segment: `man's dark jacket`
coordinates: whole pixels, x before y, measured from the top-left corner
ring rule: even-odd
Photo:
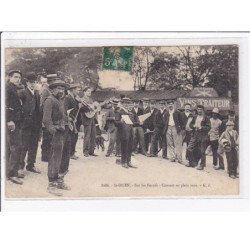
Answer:
[[[22,104],[19,96],[17,91],[17,87],[12,83],[8,82],[6,86],[6,120],[7,122],[12,121],[14,122],[16,126],[20,126],[23,118],[23,113]]]
[[[27,87],[19,92],[19,96],[21,100],[23,108],[23,121],[21,127],[24,128],[32,128],[41,129],[42,117],[40,109],[40,97],[39,93],[36,89],[33,95],[31,92]]]
[[[173,114],[173,118],[177,132],[178,134],[183,128],[184,130],[184,125],[182,121],[181,112],[177,110],[175,110]],[[171,112],[167,111],[164,116],[164,125],[163,134],[167,134],[166,133],[168,129],[168,125],[169,121],[170,113]]]

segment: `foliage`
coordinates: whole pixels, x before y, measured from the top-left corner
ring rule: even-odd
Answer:
[[[233,101],[238,101],[238,45],[217,45],[215,46],[184,46],[164,48],[158,47],[135,47],[133,63],[131,74],[134,84],[134,90],[159,89],[192,88],[198,86],[212,87],[217,91],[220,96],[228,96],[231,92]],[[7,71],[11,69],[20,69],[25,74],[30,71],[38,73],[45,69],[49,73],[63,72],[76,82],[96,88],[101,88],[99,81],[98,70],[100,71],[102,55],[102,48],[80,47],[82,48],[34,48],[12,49],[9,60],[6,67]]]
[[[49,74],[53,73],[62,72],[70,78],[79,83],[90,86],[96,88],[98,87],[99,81],[98,70],[101,64],[101,48],[91,48],[85,47],[83,48],[29,48],[13,50],[11,57],[14,58],[7,66],[7,70],[15,68],[20,69],[24,75],[29,71],[33,71],[38,74],[45,70]]]

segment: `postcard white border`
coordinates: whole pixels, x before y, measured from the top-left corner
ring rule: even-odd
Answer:
[[[240,139],[240,196],[212,196],[170,197],[146,199],[142,198],[138,199],[132,198],[99,198],[70,200],[14,199],[16,200],[5,199],[5,187],[4,183],[5,169],[6,168],[2,167],[1,173],[2,179],[1,183],[2,209],[9,211],[17,210],[46,211],[63,211],[82,210],[89,211],[138,210],[154,210],[159,211],[172,210],[176,211],[219,210],[246,210],[250,208],[250,184],[249,180],[250,174],[250,161],[248,157],[249,147],[248,143],[249,133],[249,117],[250,103],[248,95],[249,91],[249,74],[248,70],[249,60],[248,48],[250,44],[250,33],[205,33],[197,32],[193,33],[189,32],[184,33],[140,32],[76,32],[22,32],[10,33],[3,33],[1,39],[1,71],[2,81],[3,85],[5,81],[5,53],[5,48],[16,47],[79,47],[86,46],[90,47],[107,46],[161,46],[192,45],[239,44],[239,75]],[[1,91],[1,164],[4,167],[4,149],[3,145],[5,126],[4,91]]]

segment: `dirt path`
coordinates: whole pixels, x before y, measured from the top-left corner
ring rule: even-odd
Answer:
[[[235,195],[239,193],[239,179],[234,180],[228,177],[225,171],[221,170],[216,171],[212,167],[212,156],[207,156],[207,166],[204,171],[188,168],[178,163],[171,163],[167,160],[160,158],[150,158],[140,155],[136,155],[131,159],[137,167],[136,169],[125,169],[115,163],[116,157],[105,157],[105,152],[96,151],[99,157],[84,157],[81,152],[82,146],[82,140],[78,139],[77,150],[78,160],[71,160],[69,172],[65,178],[65,182],[71,187],[71,191],[64,191],[64,198],[78,198],[101,197],[161,197],[183,196],[210,195]],[[47,164],[40,161],[40,145],[36,165],[42,172],[40,175],[26,172],[23,185],[18,185],[14,184],[9,181],[6,182],[6,197],[11,198],[57,198],[46,191],[48,183],[47,176]]]

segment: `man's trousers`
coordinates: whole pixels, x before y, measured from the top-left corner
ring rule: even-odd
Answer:
[[[168,126],[167,134],[166,135],[167,145],[169,152],[169,156],[170,160],[175,160],[177,157],[177,160],[181,162],[182,160],[182,145],[183,139],[182,132],[177,133],[177,131],[175,126]]]
[[[23,169],[24,169],[25,165],[25,158],[27,153],[28,153],[27,160],[27,166],[31,168],[33,168],[36,161],[37,151],[38,147],[38,143],[40,135],[40,129],[38,128],[23,128],[25,129],[21,129],[21,137],[22,143],[20,159],[20,168]]]
[[[107,155],[111,155],[113,152],[115,147],[117,135],[117,129],[113,123],[111,124],[109,124],[108,131],[107,131],[109,135],[109,143],[107,151]]]
[[[144,131],[142,127],[138,126],[139,127],[133,127],[133,150],[137,150],[136,149],[138,145],[138,142],[141,150],[142,155],[143,154],[146,154],[146,148],[144,135]]]
[[[155,157],[158,153],[158,145],[160,137],[160,129],[156,127],[155,127],[153,131],[152,137],[151,140],[150,154],[153,155],[155,155]]]
[[[76,146],[78,139],[78,133],[73,133],[75,132],[70,131],[71,141],[71,151],[70,155],[73,156],[75,154],[76,150]]]
[[[198,165],[199,160],[201,160],[200,165],[201,167],[205,167],[206,165],[206,150],[208,143],[208,142],[207,138],[199,134],[199,132],[194,132],[188,145],[187,151],[188,157],[189,162],[192,167],[193,165],[193,167]]]
[[[228,167],[228,171],[229,175],[235,175],[237,174],[238,160],[238,153],[236,149],[234,148],[232,148],[230,152],[226,152],[226,155]]]
[[[49,182],[56,181],[59,177],[59,173],[62,174],[66,173],[68,171],[70,158],[71,148],[71,136],[70,136],[68,128],[66,128],[65,131],[56,131],[52,139],[51,156],[48,165],[48,176]]]
[[[53,137],[46,128],[43,127],[42,130],[42,138],[41,151],[41,155],[42,161],[49,161],[51,155],[51,151],[52,137]]]
[[[20,128],[16,127],[14,131],[7,131],[6,146],[6,160],[7,158],[6,171],[7,177],[17,177],[18,175],[19,166],[20,162],[21,148],[22,144],[21,137],[21,132]]]
[[[210,143],[213,155],[213,165],[216,166],[217,166],[218,160],[218,147],[219,145],[218,140],[212,140],[214,141],[210,141]]]
[[[89,125],[84,125],[84,138],[83,147],[83,151],[84,155],[86,153],[92,155],[90,154],[94,154],[95,146],[96,132],[96,128],[94,118]]]

